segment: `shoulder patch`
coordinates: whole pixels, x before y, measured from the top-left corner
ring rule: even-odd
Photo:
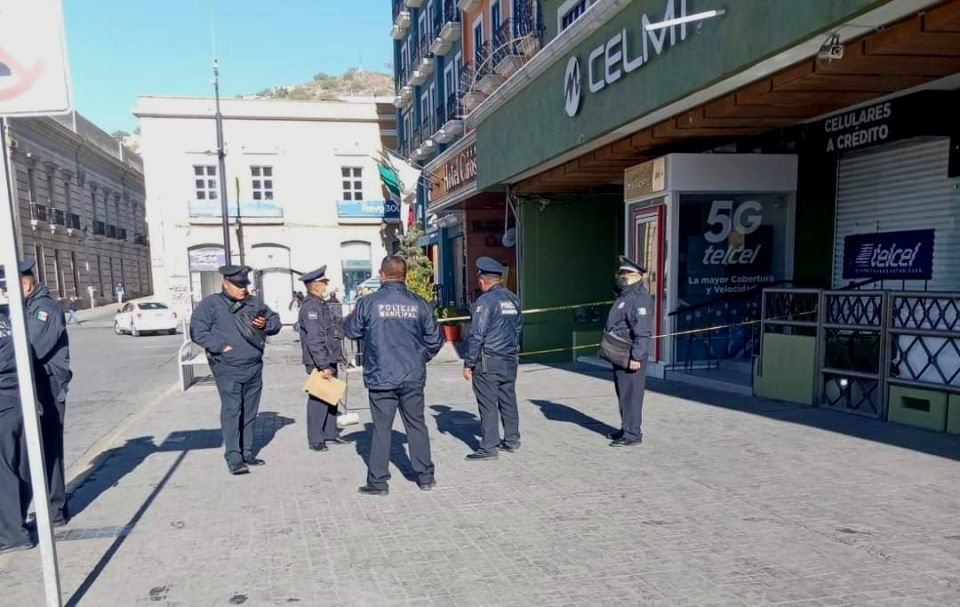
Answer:
[[[49,313],[43,310],[38,310],[35,315],[35,319],[41,322],[46,322],[50,317]]]
[[[617,307],[617,309],[622,309],[625,307],[625,303],[627,302],[621,302]]]
[[[308,311],[307,316],[308,320],[318,320],[319,316],[317,312],[313,311]]]
[[[648,315],[648,311],[647,307],[643,306],[637,308],[638,317],[639,316],[644,316]]]

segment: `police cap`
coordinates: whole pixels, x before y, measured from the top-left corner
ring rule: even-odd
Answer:
[[[506,270],[505,266],[494,259],[485,256],[477,259],[476,264],[478,274],[503,275]]]
[[[329,278],[325,276],[325,272],[328,266],[324,265],[319,268],[310,272],[304,274],[299,278],[303,283],[308,284],[317,281],[322,281],[329,282]]]
[[[250,268],[246,266],[226,265],[220,267],[218,271],[222,274],[225,279],[235,285],[244,287],[250,285],[250,280],[248,276]]]
[[[26,260],[18,262],[18,271],[21,276],[32,275],[34,268],[36,264],[35,260],[31,259],[30,260]]]
[[[642,274],[647,272],[647,270],[632,260],[625,256],[619,256],[618,272],[640,273]]]

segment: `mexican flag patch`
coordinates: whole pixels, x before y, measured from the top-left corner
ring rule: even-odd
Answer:
[[[37,312],[35,316],[36,320],[43,322],[47,321],[49,317],[49,314],[45,311],[42,310]]]

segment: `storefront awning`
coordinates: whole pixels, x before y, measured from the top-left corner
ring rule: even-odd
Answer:
[[[440,238],[440,230],[436,230],[427,233],[420,237],[417,242],[417,246],[422,247],[431,246],[438,243]]]

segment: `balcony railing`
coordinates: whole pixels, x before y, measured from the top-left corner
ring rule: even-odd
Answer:
[[[78,230],[81,229],[80,220],[80,215],[73,213],[69,213],[71,214],[67,214],[67,218],[66,227],[69,228]]]
[[[103,236],[106,234],[106,227],[103,221],[95,221],[93,231],[94,235]]]
[[[117,236],[117,227],[113,225],[107,225],[106,228],[106,236],[109,238],[116,238]]]
[[[48,221],[48,209],[46,206],[34,203],[30,205],[31,213],[31,219],[38,221]]]
[[[50,223],[61,226],[66,226],[66,215],[64,211],[60,209],[52,209],[52,217]]]

